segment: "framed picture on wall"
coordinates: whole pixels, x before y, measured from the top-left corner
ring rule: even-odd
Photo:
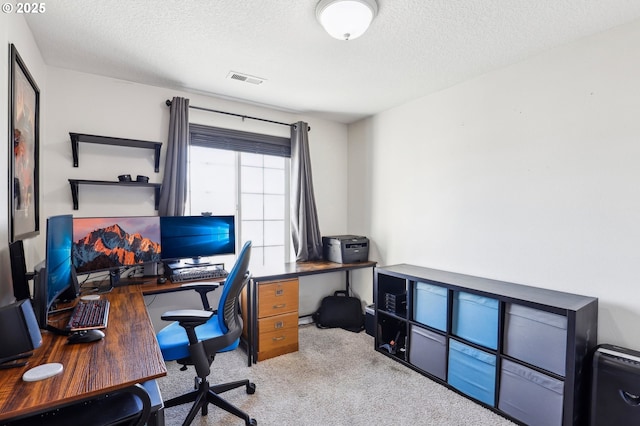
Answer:
[[[9,238],[10,242],[39,235],[39,171],[38,167],[39,155],[39,89],[14,45],[10,45],[9,85],[10,89],[9,98],[10,121],[9,126],[9,163]]]

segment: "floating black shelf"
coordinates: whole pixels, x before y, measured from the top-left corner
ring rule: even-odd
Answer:
[[[155,202],[154,200],[155,210],[158,210],[160,194],[161,184],[157,183],[149,183],[133,181],[131,182],[109,181],[69,179],[73,203],[73,209],[77,211],[79,207],[78,194],[78,189],[79,185],[98,185],[109,186],[132,187],[150,187],[154,189]]]
[[[154,162],[155,172],[159,173],[160,158],[160,154],[162,143],[147,141],[112,137],[75,133],[70,132],[73,160],[73,166],[78,167],[78,142],[109,145],[124,146],[138,148],[150,149],[154,150]]]

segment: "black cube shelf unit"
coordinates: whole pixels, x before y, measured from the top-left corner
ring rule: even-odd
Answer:
[[[590,297],[404,264],[376,268],[374,276],[375,330],[375,346],[376,350],[502,415],[521,424],[551,426],[585,425],[588,414],[590,358],[597,345],[598,298]]]

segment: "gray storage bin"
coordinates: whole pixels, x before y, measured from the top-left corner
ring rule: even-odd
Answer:
[[[501,372],[501,377],[498,408],[505,413],[530,426],[553,426],[562,424],[564,382],[503,358]]]
[[[564,376],[565,370],[567,339],[567,317],[516,304],[508,303],[506,308],[505,325],[504,353],[508,355],[559,375]]]
[[[432,331],[411,325],[409,362],[415,366],[443,380],[446,380],[446,337]]]

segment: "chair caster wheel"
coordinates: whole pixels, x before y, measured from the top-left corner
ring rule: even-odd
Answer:
[[[247,424],[251,426],[257,426],[257,421],[255,419],[251,418]]]
[[[256,385],[253,383],[249,383],[246,387],[246,393],[249,394],[254,394],[256,390]]]

